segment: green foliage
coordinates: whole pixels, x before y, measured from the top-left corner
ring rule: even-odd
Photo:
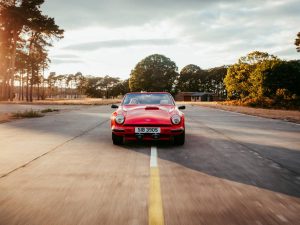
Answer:
[[[41,110],[41,113],[56,112],[60,111],[58,109],[54,109],[48,108],[46,109]]]
[[[114,98],[125,94],[129,92],[129,80],[127,79],[123,81],[116,77],[112,77],[107,75],[103,77],[96,77],[92,76],[84,75],[80,72],[73,74],[58,75],[57,76],[55,72],[51,72],[47,79],[48,89],[48,93],[50,97],[69,98],[77,98],[82,95],[86,95],[90,97],[101,98]]]
[[[245,64],[254,65],[254,66],[262,62],[276,60],[278,60],[277,56],[271,55],[269,53],[257,51],[254,51],[245,56],[241,57],[238,61],[239,64]]]
[[[103,98],[103,97],[107,98],[116,97],[120,95],[123,95],[129,91],[128,80],[122,81],[118,78],[108,76],[102,77],[96,77],[88,76],[90,77],[86,77],[86,79],[85,83],[83,87],[84,92],[87,96],[92,97]]]
[[[190,64],[186,66],[180,71],[179,79],[178,77],[177,91],[186,92],[191,92],[204,91],[203,88],[202,84],[204,84],[206,74],[204,70],[202,70],[199,66],[191,64]]]
[[[203,92],[205,91],[214,93],[221,99],[226,97],[226,92],[224,82],[224,78],[227,72],[227,66],[222,66],[213,68],[206,70],[202,70],[199,66],[192,64],[187,65],[181,70],[178,76],[176,64],[164,56],[160,55],[151,55],[139,62],[131,73],[129,81],[130,91],[167,91],[175,94],[178,92]]]
[[[224,80],[225,86],[226,86],[227,94],[229,99],[235,99],[244,98],[249,95],[249,85],[250,87],[249,80],[250,74],[252,69],[250,65],[243,63],[239,64],[235,64],[229,67],[227,71],[227,74]]]
[[[102,94],[100,90],[100,86],[101,80],[104,78],[100,77],[87,77],[87,79],[86,86],[84,88],[85,94],[90,97],[94,97],[99,98],[103,97],[103,92]]]
[[[204,90],[208,92],[212,92],[216,94],[220,99],[225,99],[227,95],[225,88],[224,79],[227,73],[227,66],[219,66],[221,67],[217,67],[211,68],[207,70],[206,71],[207,74],[205,82]]]
[[[177,71],[178,69],[175,63],[168,58],[163,55],[155,54],[147,57],[139,62],[131,72],[129,81],[130,91],[166,91],[170,92],[174,91],[174,83],[178,75]]]
[[[229,67],[226,76],[224,80],[229,99],[237,99],[244,105],[266,107],[294,108],[299,106],[300,86],[300,61],[283,61],[274,56],[267,54],[269,53],[253,52],[242,58],[237,63]]]
[[[277,90],[280,89],[284,89],[292,96],[294,95],[299,97],[300,95],[300,60],[296,61],[296,60],[292,61],[281,61],[275,65],[274,66],[271,70],[265,71],[264,75],[265,77],[265,81],[264,85],[266,88],[266,96],[271,97],[273,97],[277,95]]]
[[[206,70],[202,70],[198,65],[189,64],[182,69],[179,76],[177,80],[176,91],[187,92],[212,92],[221,99],[226,97],[226,92],[224,83],[224,79],[227,73],[227,67],[223,66],[212,68]]]
[[[266,72],[271,70],[280,60],[276,57],[267,53],[255,51],[250,53],[246,56],[239,59],[238,63],[233,65],[228,68],[227,74],[224,80],[229,100],[230,99],[243,99],[247,97],[258,98],[265,96],[265,76]]]
[[[266,96],[267,96],[267,86],[269,82],[267,80],[268,76],[267,76],[280,61],[277,59],[268,59],[263,61],[259,62],[255,65],[254,70],[250,73],[249,82],[249,91],[250,97],[256,98],[260,98]]]
[[[13,117],[16,118],[30,118],[41,117],[45,116],[38,111],[35,111],[31,109],[32,110],[27,110],[23,112],[17,112],[12,114]]]
[[[124,95],[129,92],[130,92],[129,85],[129,79],[125,79],[127,80],[121,81],[118,83],[117,83],[113,86],[109,92],[110,94],[110,96],[115,97],[122,95]]]

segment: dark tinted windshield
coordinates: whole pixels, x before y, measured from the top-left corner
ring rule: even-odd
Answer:
[[[134,93],[130,94],[127,94],[124,99],[123,101],[123,105],[128,105],[143,104],[160,105],[174,105],[173,99],[171,95],[169,94],[161,93],[144,93],[146,94],[140,93]]]

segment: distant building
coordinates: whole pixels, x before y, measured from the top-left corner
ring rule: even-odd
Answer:
[[[217,99],[214,93],[208,92],[180,92],[175,96],[175,100],[178,101],[196,102],[203,101],[213,101],[217,100]]]

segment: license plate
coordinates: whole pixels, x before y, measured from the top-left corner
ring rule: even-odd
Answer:
[[[135,129],[135,133],[160,133],[160,128],[154,127],[136,127]]]

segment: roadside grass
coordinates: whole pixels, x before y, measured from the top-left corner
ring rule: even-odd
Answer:
[[[39,112],[43,113],[54,112],[58,112],[59,110],[60,109],[56,109],[46,108],[48,109],[44,109]]]
[[[88,106],[119,104],[121,101],[121,99],[112,99],[90,98],[83,98],[81,99],[58,99],[36,100],[32,101],[34,102],[18,101],[12,101],[14,102],[6,101],[0,101],[0,104],[11,104],[32,105],[49,105],[54,107],[58,105],[84,105]],[[0,123],[3,123],[11,121],[15,119],[29,118],[40,117],[45,116],[45,113],[54,112],[56,112],[60,110],[58,109],[46,108],[46,109],[35,111],[31,109],[32,110],[14,112],[2,113],[0,111]]]
[[[31,118],[42,117],[45,115],[43,114],[39,111],[35,111],[31,109],[32,110],[27,110],[22,112],[18,112],[12,113],[12,117],[15,118]]]
[[[39,110],[35,110],[37,111],[33,110],[33,109],[20,112],[21,111],[16,112],[11,114],[13,118],[31,118],[42,117],[46,114],[45,113],[53,112],[57,112],[60,110],[56,109],[48,108],[47,109]]]
[[[31,118],[35,118],[44,117],[46,113],[53,112],[57,112],[60,110],[58,109],[47,108],[42,110],[37,110],[29,109],[31,110],[22,111],[7,113],[0,113],[0,123],[8,122],[14,120],[14,119]]]
[[[219,102],[218,104],[230,106],[242,106],[254,108],[267,109],[289,110],[300,110],[300,101],[296,99],[274,99],[268,98],[264,97],[266,98],[257,98],[238,100],[226,100],[228,101]]]

